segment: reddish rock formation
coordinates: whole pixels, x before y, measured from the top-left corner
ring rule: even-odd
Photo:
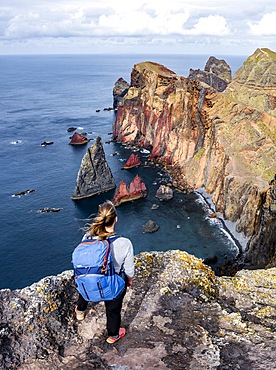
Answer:
[[[113,137],[119,142],[130,143],[151,149],[151,158],[164,163],[173,175],[173,184],[183,190],[190,190],[202,187],[210,194],[218,212],[222,213],[225,218],[236,223],[238,231],[248,238],[257,235],[266,235],[262,251],[268,251],[259,263],[268,264],[275,249],[275,244],[271,247],[271,241],[274,237],[260,231],[260,227],[264,230],[275,230],[275,216],[269,228],[265,226],[270,218],[260,219],[260,211],[268,202],[267,197],[272,198],[271,182],[276,172],[276,144],[275,140],[276,124],[275,100],[276,54],[268,49],[258,49],[236,73],[233,79],[224,92],[220,93],[198,81],[191,80],[177,75],[165,67],[156,63],[147,62],[136,64],[131,72],[131,85],[118,110],[113,129]],[[253,264],[258,264],[258,251],[249,256]],[[259,244],[254,237],[254,246]]]
[[[123,169],[130,169],[138,166],[142,163],[141,162],[138,155],[133,153],[132,153],[128,159],[126,163],[123,167]]]
[[[89,139],[88,139],[83,135],[79,133],[75,132],[73,135],[69,144],[72,145],[80,145],[87,144],[89,141]]]
[[[132,201],[143,197],[146,197],[147,193],[147,189],[141,178],[137,175],[136,175],[134,179],[130,184],[128,188],[126,184],[124,181],[121,181],[113,199],[113,202],[115,206],[119,206],[120,204],[128,201]]]

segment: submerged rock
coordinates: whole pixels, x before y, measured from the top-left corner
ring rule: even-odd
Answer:
[[[141,162],[138,155],[133,153],[132,153],[128,159],[125,165],[124,165],[122,169],[130,169],[138,166],[142,163]]]
[[[16,192],[18,193],[13,194],[13,197],[19,197],[23,195],[29,194],[30,193],[35,192],[35,189],[27,189],[25,190],[20,192]]]
[[[107,335],[105,328],[106,321],[104,303],[89,303],[84,322],[76,321],[74,310],[78,295],[73,282],[73,271],[66,271],[57,276],[49,276],[30,286],[20,290],[11,291],[6,289],[0,291],[0,369],[36,370],[104,369],[112,368],[137,370],[142,369],[179,369],[192,370],[233,368],[245,370],[261,370],[274,369],[276,360],[275,343],[276,325],[275,321],[276,277],[276,269],[239,271],[235,277],[216,277],[210,267],[203,264],[201,260],[185,252],[175,251],[143,253],[135,257],[136,271],[132,289],[127,290],[122,309],[122,324],[126,329],[126,336],[112,347],[105,342]]]
[[[67,132],[72,132],[76,130],[78,128],[74,127],[69,127],[67,130]]]
[[[106,160],[101,138],[97,137],[95,144],[88,149],[83,158],[81,164],[77,177],[75,190],[71,198],[72,200],[76,200],[85,198],[108,191],[115,188],[116,186],[114,179],[109,166]]]
[[[51,145],[55,142],[49,141],[45,141],[40,144],[42,146],[46,146]]]
[[[156,194],[155,196],[160,200],[169,200],[173,198],[173,191],[170,187],[163,185],[159,185],[161,186],[157,189]]]
[[[41,213],[47,213],[54,212],[58,212],[62,209],[60,208],[52,208],[44,207],[46,208],[42,208],[38,211]]]
[[[133,179],[128,187],[124,181],[121,181],[113,199],[114,206],[118,206],[122,203],[139,199],[147,196],[147,190],[146,186],[142,180],[137,174],[134,179]]]
[[[82,134],[75,132],[73,135],[69,144],[72,145],[82,145],[87,144],[90,140],[88,139]]]

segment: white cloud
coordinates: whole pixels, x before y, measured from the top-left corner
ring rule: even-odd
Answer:
[[[170,0],[165,2],[158,0],[111,0],[42,0],[38,1],[28,0],[1,0],[0,7],[0,52],[4,52],[8,44],[11,51],[13,45],[18,45],[24,42],[28,47],[33,44],[36,49],[38,43],[52,46],[58,49],[57,44],[68,46],[71,40],[73,46],[82,45],[103,45],[103,50],[106,51],[106,45],[110,45],[110,50],[120,39],[119,44],[121,49],[125,46],[127,50],[131,51],[131,45],[137,51],[137,45],[141,44],[141,50],[148,48],[169,45],[176,50],[179,45],[213,45],[219,49],[221,45],[229,45],[234,52],[236,44],[238,48],[242,45],[275,48],[275,32],[276,17],[274,0],[266,0],[265,4],[262,0],[234,0],[230,2],[218,0]]]
[[[158,35],[183,34],[183,27],[189,17],[188,13],[183,12],[179,13],[163,12],[159,11],[154,14],[150,14],[144,11],[136,11],[134,12],[117,12],[108,16],[104,15],[99,17],[99,26],[102,34],[117,35]]]
[[[265,14],[259,22],[248,22],[248,25],[250,29],[250,33],[253,35],[276,35],[276,12],[272,12],[272,13]]]
[[[210,15],[207,17],[200,17],[198,21],[193,28],[193,29],[186,31],[187,34],[194,35],[213,35],[217,36],[219,35],[221,36],[230,34],[230,30],[224,17],[223,17],[219,15]]]

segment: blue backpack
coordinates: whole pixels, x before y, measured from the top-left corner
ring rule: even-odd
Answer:
[[[112,256],[110,252],[110,243],[120,236],[116,236],[105,240],[99,240],[87,239],[82,241],[74,250],[72,256],[72,261],[74,269],[74,277],[76,288],[85,300],[93,302],[106,301],[117,299],[123,291],[125,287],[125,280],[115,272]]]

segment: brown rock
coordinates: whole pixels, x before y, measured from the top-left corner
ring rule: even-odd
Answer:
[[[150,220],[144,225],[143,226],[143,232],[146,233],[153,233],[159,230],[160,226],[155,223],[154,221]]]
[[[209,216],[207,217],[212,218],[218,218],[218,215],[214,212],[207,215]]]
[[[147,193],[147,189],[141,178],[137,175],[136,175],[134,179],[130,184],[128,188],[126,184],[124,181],[121,181],[113,199],[114,206],[118,206],[122,203],[129,201],[131,201],[142,198],[142,197],[146,197]]]
[[[72,145],[80,145],[87,144],[89,141],[89,139],[88,139],[83,135],[79,133],[75,132],[73,135],[69,144]]]
[[[155,196],[160,200],[169,200],[173,198],[173,190],[169,187],[164,185],[160,185],[160,186],[157,191]]]
[[[133,153],[132,153],[128,159],[125,165],[124,165],[122,169],[130,169],[138,166],[142,163],[141,162],[138,155]]]

